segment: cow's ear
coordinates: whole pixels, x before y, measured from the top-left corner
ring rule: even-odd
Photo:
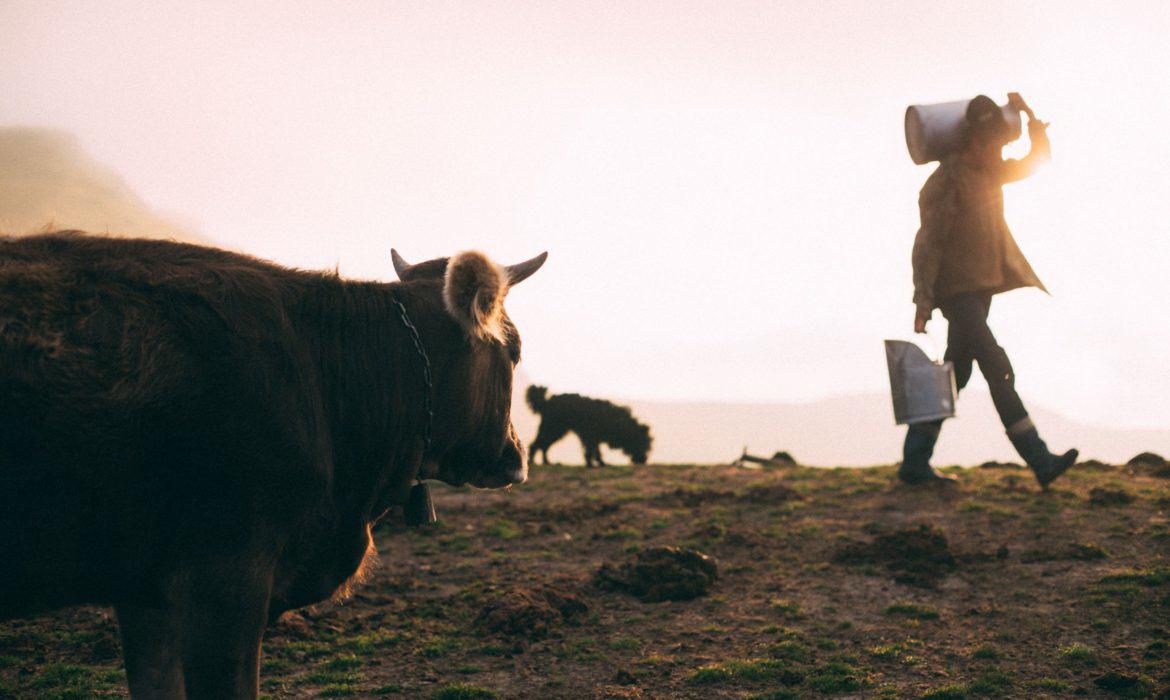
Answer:
[[[477,251],[467,251],[450,258],[445,274],[443,296],[448,312],[475,337],[485,340],[503,340],[503,303],[508,287],[507,271]]]

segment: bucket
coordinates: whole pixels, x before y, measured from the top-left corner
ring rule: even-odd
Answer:
[[[966,111],[971,99],[950,102],[922,105],[913,105],[907,108],[905,116],[905,133],[908,150],[913,161],[919,165],[939,160],[956,151],[962,144],[966,120]],[[1018,138],[1022,131],[1020,114],[1017,108],[1009,104],[1001,107],[1006,121],[1012,133],[1011,140]]]
[[[897,340],[884,340],[895,420],[898,425],[926,422],[954,417],[957,393],[953,366],[952,362],[932,361],[916,343]]]

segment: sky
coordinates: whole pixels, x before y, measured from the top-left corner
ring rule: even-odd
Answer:
[[[1006,188],[1009,224],[1052,296],[1028,289],[996,298],[991,325],[1012,358],[1023,398],[1080,421],[1130,428],[1170,426],[1170,297],[1164,288],[1170,257],[1170,4],[1077,2],[592,2],[102,3],[0,0],[0,125],[66,129],[150,204],[217,244],[299,267],[334,268],[357,278],[392,279],[391,246],[413,262],[475,247],[509,263],[549,250],[549,264],[508,299],[525,341],[524,375],[553,389],[630,399],[799,402],[887,389],[881,339],[912,336],[910,249],[918,223],[917,192],[933,166],[915,166],[906,153],[902,127],[906,105],[1020,91],[1050,127],[1055,161],[1036,177]],[[932,324],[933,342],[942,347],[945,324]]]

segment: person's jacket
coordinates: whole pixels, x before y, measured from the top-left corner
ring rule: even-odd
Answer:
[[[998,293],[1029,286],[1047,291],[1015,242],[1004,217],[1002,185],[1030,176],[1039,164],[1050,157],[1050,146],[1044,127],[1040,122],[1029,121],[1030,153],[1021,160],[1002,160],[990,167],[977,168],[963,160],[959,153],[944,159],[922,188],[919,200],[921,226],[917,233],[912,253],[914,292],[913,301],[919,308],[919,313],[928,317],[939,301],[963,292]]]

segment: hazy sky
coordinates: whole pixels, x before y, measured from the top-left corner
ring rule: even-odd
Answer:
[[[1170,248],[1170,4],[1081,2],[523,3],[62,2],[0,0],[0,125],[54,126],[74,132],[91,155],[117,169],[148,202],[221,244],[301,267],[339,267],[352,277],[391,278],[390,246],[416,261],[474,246],[508,262],[550,249],[549,265],[509,301],[524,336],[527,375],[554,388],[623,397],[791,401],[886,388],[881,338],[911,335],[910,249],[917,225],[917,192],[932,166],[913,166],[905,151],[901,123],[905,105],[1020,90],[1051,127],[1056,161],[1036,178],[1008,188],[1009,223],[1053,297],[1023,290],[996,299],[992,324],[1015,363],[1023,396],[1073,417],[1118,426],[1170,425],[1170,296],[1166,293]]]

